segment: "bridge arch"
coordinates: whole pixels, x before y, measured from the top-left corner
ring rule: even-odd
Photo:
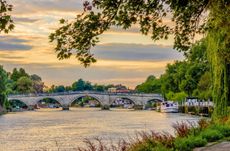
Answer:
[[[62,107],[63,106],[62,102],[58,99],[54,97],[50,97],[48,96],[46,97],[42,97],[38,99],[37,99],[35,103],[37,104],[35,105],[41,105],[43,101],[44,102],[49,102],[47,103],[51,102],[51,104],[53,104],[57,105],[52,107]]]
[[[73,103],[82,98],[87,97],[94,99],[95,101],[99,103],[100,106],[104,105],[103,104],[102,100],[96,96],[87,94],[84,95],[84,94],[77,96],[72,99],[69,104],[70,107],[71,105],[72,107]]]
[[[7,100],[11,103],[9,104],[14,105],[16,106],[15,107],[20,104],[23,105],[19,107],[26,108],[27,108],[28,110],[29,106],[26,102],[27,101],[23,101],[22,99],[9,99]],[[12,104],[13,103],[15,104]],[[14,107],[14,106],[13,106],[13,107]]]
[[[131,106],[132,106],[132,107],[137,104],[134,100],[128,97],[124,96],[118,96],[114,98],[110,104],[111,107],[113,107],[117,105],[119,106],[123,105],[124,108],[125,106],[126,105],[131,105],[129,106],[127,106],[127,108]]]
[[[150,99],[149,99],[145,102],[163,102],[164,100],[157,98],[152,98]]]
[[[148,99],[145,104],[145,109],[153,109],[157,107],[161,102],[162,102],[164,101],[158,98],[150,98],[152,99]]]

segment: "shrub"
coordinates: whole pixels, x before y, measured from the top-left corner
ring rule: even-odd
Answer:
[[[171,149],[164,146],[165,145],[159,144],[161,143],[156,144],[150,141],[151,142],[147,142],[136,145],[129,149],[129,151],[172,151],[172,147]]]
[[[220,132],[220,131],[208,128],[209,129],[207,129],[202,132],[201,133],[202,138],[206,139],[208,142],[211,142],[219,140],[224,137]]]
[[[153,149],[154,148],[155,148],[157,144],[154,142],[150,140],[146,140],[143,142],[137,142],[131,145],[129,149],[129,151],[152,151]]]
[[[190,132],[190,128],[189,124],[188,124],[185,122],[180,122],[182,123],[177,122],[172,125],[172,126],[175,130],[176,131],[176,135],[180,137],[184,137],[188,136]]]
[[[217,125],[218,124],[210,126],[210,129],[216,130],[220,132],[224,137],[229,137],[230,135],[230,127],[226,125],[221,125],[219,124]]]
[[[172,147],[173,147],[173,143],[175,139],[171,134],[167,133],[157,133],[153,131],[152,130],[150,135],[152,140],[154,140],[159,143],[169,148]]]
[[[197,147],[201,147],[206,145],[207,143],[206,139],[204,139],[200,136],[192,136],[188,137],[182,138],[177,138],[174,143],[175,147],[176,150],[183,151],[190,151],[194,148]]]
[[[202,130],[206,128],[210,125],[210,121],[209,123],[206,119],[200,119],[198,122],[199,128]]]

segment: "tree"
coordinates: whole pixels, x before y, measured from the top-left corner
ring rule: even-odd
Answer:
[[[73,83],[72,86],[73,91],[83,91],[84,90],[85,82],[84,80],[80,79],[79,80]]]
[[[0,66],[0,111],[3,106],[4,108],[4,104],[5,104],[7,100],[6,93],[6,88],[7,78],[7,74],[5,70],[4,71],[3,66]]]
[[[25,69],[21,68],[19,70],[16,68],[14,68],[12,74],[10,76],[11,79],[16,82],[16,81],[22,77],[25,77],[23,76],[28,77],[30,76],[28,75],[30,74],[26,73]]]
[[[0,0],[0,33],[3,32],[7,33],[13,29],[14,27],[13,21],[10,15],[9,14],[10,11],[11,13],[13,6],[9,4],[4,0]]]
[[[211,85],[212,81],[210,72],[209,73],[208,71],[204,73],[200,79],[200,80],[197,87],[198,92],[199,96],[198,94],[199,98],[201,98],[207,100],[211,98],[211,91],[212,83]]]
[[[65,92],[65,87],[62,85],[56,87],[55,88],[54,92]]]
[[[138,92],[151,93],[161,93],[161,83],[160,79],[157,79],[154,75],[150,75],[146,80],[145,82],[139,85],[135,88]]]
[[[14,81],[17,81],[20,77],[19,73],[17,69],[18,68],[14,68],[10,78],[11,79]]]
[[[43,83],[41,77],[35,74],[31,75],[30,77],[33,82],[33,88],[36,93],[42,93],[45,85],[44,86],[44,81]]]
[[[230,47],[230,25],[229,27],[230,17],[229,0],[149,0],[93,0],[92,4],[87,1],[84,4],[84,12],[76,17],[74,21],[69,22],[63,19],[59,22],[63,25],[50,35],[50,40],[56,42],[56,46],[55,50],[59,54],[56,56],[60,59],[70,58],[74,51],[78,60],[87,66],[96,61],[94,57],[89,50],[99,42],[99,35],[110,29],[113,26],[119,26],[125,29],[129,28],[135,24],[139,24],[141,33],[146,35],[151,34],[152,40],[167,39],[170,34],[174,37],[174,48],[187,54],[196,33],[206,33],[208,41],[207,54],[211,65],[214,85],[213,86],[213,98],[216,104],[215,115],[221,117],[227,115],[227,103],[230,99]],[[164,21],[164,17],[170,17],[175,24],[175,25],[171,26]]]
[[[101,92],[105,91],[105,86],[101,85],[95,84],[93,87],[95,91]]]
[[[33,88],[33,82],[29,77],[25,76],[21,77],[17,80],[16,84],[17,82],[17,91],[20,93],[30,93],[34,91]]]

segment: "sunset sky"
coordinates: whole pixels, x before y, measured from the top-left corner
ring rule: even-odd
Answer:
[[[88,68],[84,68],[75,58],[60,61],[56,57],[53,44],[49,42],[48,35],[56,29],[58,28],[58,21],[62,18],[71,20],[79,13],[83,10],[82,4],[84,0],[8,0],[14,7],[12,14],[15,25],[14,31],[8,34],[1,34],[0,39],[0,64],[2,64],[7,71],[12,71],[12,69],[22,67],[26,69],[30,74],[34,73],[40,75],[47,86],[54,84],[57,85],[61,84],[65,85],[69,85],[79,78],[100,84],[107,84],[111,83],[116,84],[124,84],[131,88],[143,82],[147,76],[152,75],[158,76],[163,73],[167,64],[171,63],[175,60],[179,60],[183,59],[183,55],[172,49],[173,40],[171,38],[167,41],[162,40],[154,43],[148,36],[144,36],[139,33],[138,27],[133,27],[126,31],[115,27],[103,34],[100,38],[100,43],[92,51],[97,59],[97,63],[93,64]]]

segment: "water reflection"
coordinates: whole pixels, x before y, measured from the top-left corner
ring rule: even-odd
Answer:
[[[7,151],[24,150],[57,150],[58,148],[61,150],[70,150],[82,145],[82,140],[85,138],[92,138],[98,136],[108,139],[109,138],[116,141],[121,138],[126,138],[135,134],[135,131],[147,131],[151,130],[173,132],[173,130],[171,126],[173,122],[183,120],[196,121],[197,117],[180,114],[172,114],[158,113],[154,111],[133,111],[121,109],[113,109],[110,111],[102,111],[98,108],[73,108],[69,111],[61,111],[61,107],[57,109],[40,109],[36,111],[12,113],[0,116],[0,150]]]

